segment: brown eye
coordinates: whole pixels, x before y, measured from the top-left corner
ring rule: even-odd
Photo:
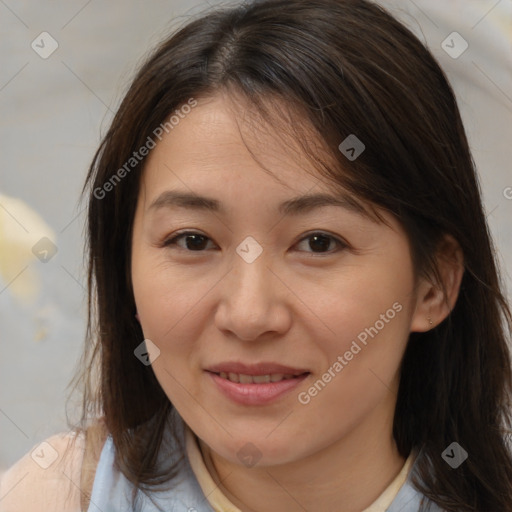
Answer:
[[[175,245],[186,250],[196,252],[201,252],[206,248],[207,243],[210,239],[206,236],[198,233],[192,232],[184,232],[164,242],[164,246],[168,246]],[[182,239],[186,240],[185,241],[184,245],[177,242]]]
[[[307,247],[311,250],[305,252],[322,253],[331,253],[342,248],[346,248],[347,245],[336,238],[330,235],[323,233],[312,233],[306,237],[301,240],[299,244],[308,241]]]

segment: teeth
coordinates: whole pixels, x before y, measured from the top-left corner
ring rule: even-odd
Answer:
[[[240,384],[241,383],[252,383],[253,381],[253,377],[246,375],[241,374],[239,375],[238,375]]]
[[[255,383],[267,383],[271,381],[271,375],[263,375],[259,376],[254,376],[252,377],[252,381]]]
[[[227,379],[233,382],[240,383],[262,383],[277,382],[282,380],[286,380],[294,378],[294,375],[288,374],[269,374],[265,375],[253,376],[242,374],[220,372],[219,374],[221,378]]]

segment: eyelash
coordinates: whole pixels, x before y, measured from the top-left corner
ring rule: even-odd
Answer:
[[[324,252],[303,251],[305,252],[309,252],[314,255],[320,256],[333,254],[341,250],[349,248],[349,244],[338,238],[337,238],[330,234],[319,231],[315,231],[300,239],[295,245],[316,235],[319,235],[333,241],[337,244],[337,249]],[[208,240],[212,239],[201,233],[193,231],[185,231],[183,232],[179,232],[172,237],[167,239],[163,242],[162,247],[172,248],[173,245],[188,252],[195,252],[199,253],[206,251],[204,250],[193,251],[179,246],[178,247],[176,241],[189,235],[198,235]]]

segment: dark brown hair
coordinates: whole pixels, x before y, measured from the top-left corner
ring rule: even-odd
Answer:
[[[443,71],[423,44],[405,27],[381,7],[366,0],[266,0],[213,11],[191,21],[161,44],[140,68],[94,158],[83,191],[88,194],[89,314],[83,372],[79,381],[84,385],[82,427],[93,417],[103,415],[114,442],[118,467],[137,488],[148,489],[173,477],[172,467],[161,469],[155,464],[167,419],[173,407],[150,368],[143,366],[133,353],[144,337],[136,318],[130,274],[131,233],[144,159],[99,199],[97,193],[180,105],[224,90],[238,93],[276,125],[295,137],[300,124],[311,126],[329,153],[329,164],[304,146],[322,174],[334,185],[346,188],[358,199],[391,212],[406,229],[417,273],[437,279],[435,251],[443,235],[451,235],[463,250],[465,270],[457,303],[447,319],[428,333],[411,333],[402,363],[393,432],[400,454],[406,458],[414,448],[422,451],[418,463],[420,479],[412,483],[429,498],[447,511],[512,511],[512,461],[505,434],[511,425],[511,362],[507,341],[512,322],[509,308],[501,292],[497,265],[483,209],[476,172],[454,94]],[[454,440],[469,452],[469,458],[454,470],[440,456]],[[365,143],[365,153],[350,162],[337,147],[351,133]],[[284,122],[270,102],[278,98],[296,122]]]

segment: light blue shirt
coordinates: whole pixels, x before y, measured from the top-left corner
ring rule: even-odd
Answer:
[[[151,493],[151,497],[139,491],[134,510],[131,501],[133,486],[122,473],[114,469],[114,445],[110,435],[102,450],[95,476],[88,512],[132,512],[136,511],[151,512],[214,512],[203,493],[186,456],[180,464],[179,476],[172,483],[172,488],[164,491]],[[415,464],[413,464],[406,480],[386,512],[418,512],[421,499],[423,495],[412,486],[410,479],[415,469]],[[185,444],[183,422],[178,420],[178,434],[183,447]],[[429,504],[428,512],[444,512],[431,501],[425,500]]]

